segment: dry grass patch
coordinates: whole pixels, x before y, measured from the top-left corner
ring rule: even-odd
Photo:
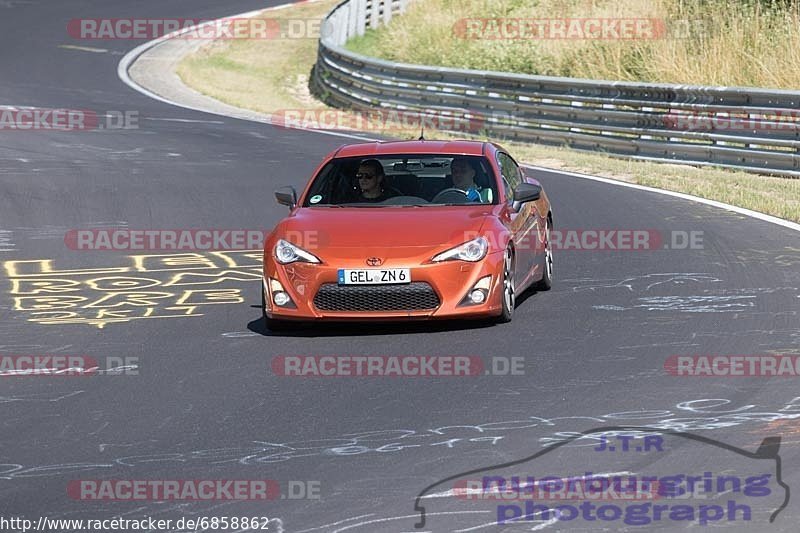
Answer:
[[[461,68],[495,70],[530,74],[612,80],[800,89],[800,3],[781,0],[528,0],[414,0],[406,14],[393,20],[388,27],[368,31],[365,36],[350,41],[347,46],[357,52],[396,61]],[[529,39],[464,38],[463,26],[457,26],[464,19],[610,19],[615,18],[661,20],[653,38],[633,39]],[[487,37],[498,34],[485,27],[475,35]]]

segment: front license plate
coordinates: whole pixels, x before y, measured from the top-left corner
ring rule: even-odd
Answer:
[[[401,268],[397,269],[338,269],[338,285],[359,285],[382,284],[399,284],[410,283],[410,269]]]

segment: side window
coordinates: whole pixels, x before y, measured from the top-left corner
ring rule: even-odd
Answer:
[[[513,190],[508,181],[504,176],[502,179],[504,188],[505,190],[505,196],[508,202],[509,203],[513,202]]]
[[[506,195],[509,201],[513,201],[513,190],[522,182],[520,169],[509,155],[502,152],[499,152],[497,156],[497,161],[500,168],[506,190]]]

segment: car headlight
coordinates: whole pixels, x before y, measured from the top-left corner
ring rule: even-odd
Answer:
[[[479,261],[485,257],[489,249],[488,241],[483,237],[479,237],[437,255],[431,260],[434,262],[440,262],[450,260],[459,260],[471,262],[475,262]]]
[[[279,239],[274,248],[274,255],[277,261],[282,264],[289,264],[295,262],[320,263],[321,262],[316,256],[289,242],[282,239]]]

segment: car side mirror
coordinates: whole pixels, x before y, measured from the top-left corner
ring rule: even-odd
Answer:
[[[279,189],[275,191],[275,197],[278,204],[284,205],[288,206],[290,210],[294,208],[297,203],[297,194],[294,188],[290,186],[286,186]]]
[[[539,200],[542,190],[541,186],[528,183],[521,183],[514,189],[514,200],[517,202],[522,203]]]
[[[513,210],[518,211],[524,203],[539,200],[541,196],[542,188],[541,186],[528,183],[520,183],[514,190]]]

